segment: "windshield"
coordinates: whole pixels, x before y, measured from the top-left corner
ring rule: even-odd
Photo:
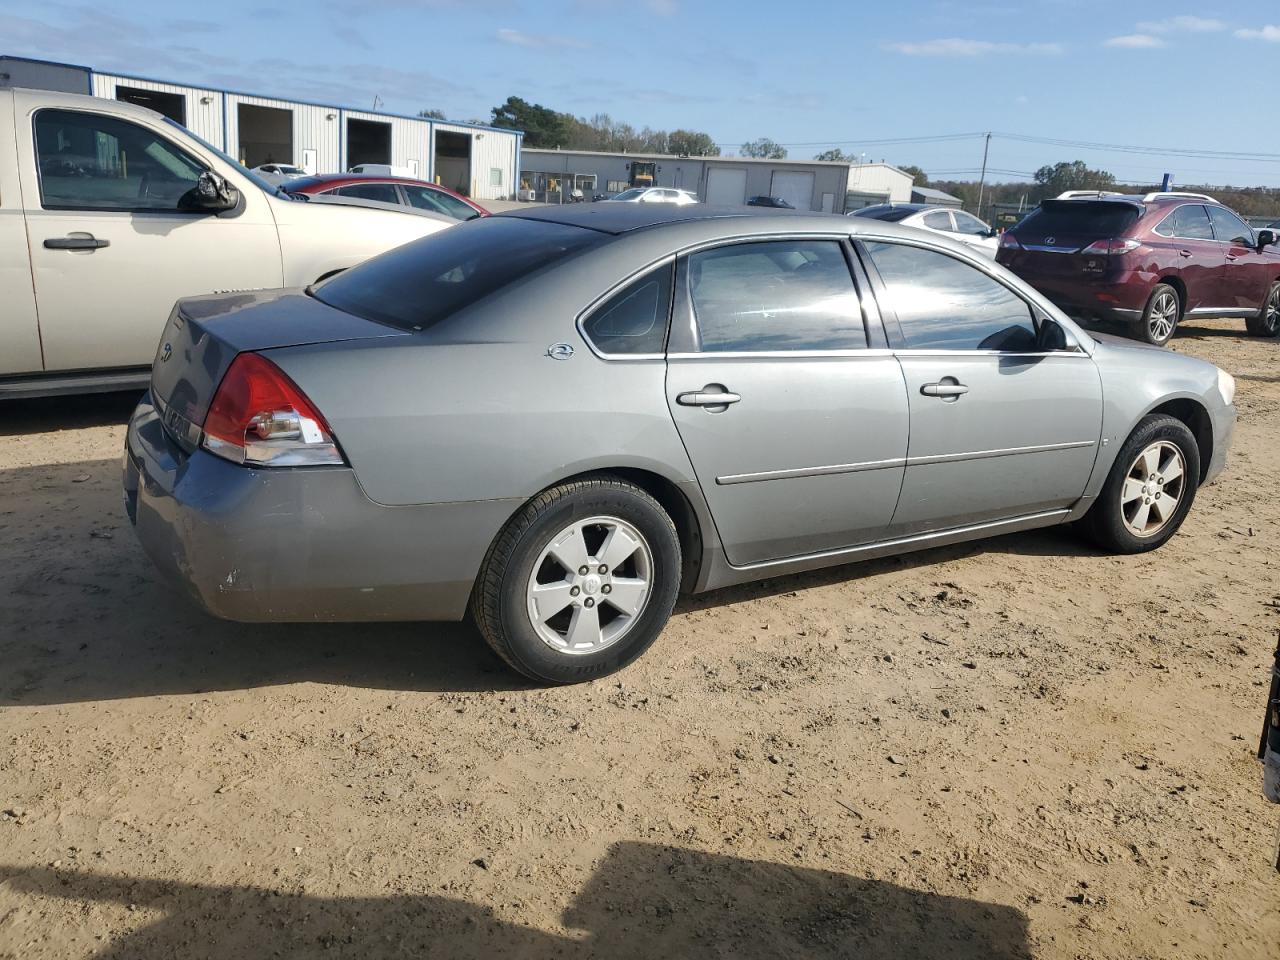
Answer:
[[[616,201],[628,201],[636,199],[642,196],[645,192],[644,188],[632,188],[616,195],[612,199]]]
[[[403,329],[423,330],[511,284],[605,239],[598,231],[547,222],[509,217],[488,217],[455,226],[396,249],[339,274],[310,291],[315,298],[344,312]]]
[[[164,117],[165,122],[182,132],[234,168],[236,172],[250,181],[260,189],[269,194],[278,195],[283,195],[279,189],[265,180],[258,174],[246,168],[220,149],[202,138],[181,124],[168,117]]]

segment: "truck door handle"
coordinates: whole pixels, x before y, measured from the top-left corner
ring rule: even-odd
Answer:
[[[949,402],[954,402],[962,395],[967,393],[969,389],[966,385],[961,384],[953,378],[945,378],[943,381],[921,385],[921,393],[926,396],[937,397]]]
[[[43,247],[51,249],[74,250],[93,250],[108,247],[111,241],[105,239],[98,239],[89,234],[82,236],[70,236],[58,238],[48,238],[43,241]]]
[[[701,391],[681,393],[676,398],[678,404],[685,406],[697,406],[706,407],[725,406],[740,402],[741,396],[735,393],[724,391],[716,392],[709,389],[713,385],[709,385]]]

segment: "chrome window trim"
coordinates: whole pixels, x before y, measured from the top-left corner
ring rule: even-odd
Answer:
[[[1088,354],[1077,347],[1073,350],[1025,352],[992,350],[949,350],[941,348],[915,349],[874,348],[863,350],[751,351],[699,352],[674,352],[665,354],[667,360],[683,362],[700,360],[735,359],[843,359],[901,357],[913,358],[934,356],[948,358],[960,357],[989,358],[1087,358]]]
[[[673,268],[677,254],[668,254],[641,267],[610,287],[602,294],[593,300],[577,314],[574,325],[579,336],[589,349],[597,358],[610,362],[665,359],[666,352],[635,354],[623,354],[609,353],[598,348],[586,332],[584,325],[586,319],[600,306],[621,290],[646,274],[663,267]],[[669,337],[671,318],[671,305],[669,301],[667,315],[667,334]],[[673,299],[675,285],[673,281]]]

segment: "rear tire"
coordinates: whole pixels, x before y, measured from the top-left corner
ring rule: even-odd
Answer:
[[[1252,335],[1262,337],[1276,337],[1280,332],[1280,280],[1272,283],[1260,312],[1255,316],[1247,318],[1246,325],[1248,332]]]
[[[655,499],[638,486],[603,475],[565,484],[541,493],[510,520],[489,550],[472,594],[471,612],[479,631],[495,652],[512,668],[537,683],[564,684],[588,681],[626,667],[649,648],[666,625],[678,593],[682,567],[680,540],[672,520]]]
[[[1139,338],[1148,343],[1163,347],[1172,337],[1181,318],[1182,306],[1178,293],[1174,288],[1166,284],[1157,284],[1150,295],[1138,326]]]
[[[1183,422],[1167,415],[1153,414],[1143,418],[1120,450],[1097,500],[1081,522],[1081,530],[1100,547],[1113,553],[1132,554],[1154,550],[1169,540],[1181,526],[1194,501],[1200,475],[1200,453],[1194,436]]]

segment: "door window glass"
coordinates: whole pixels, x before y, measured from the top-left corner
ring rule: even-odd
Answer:
[[[861,349],[868,345],[859,300],[840,244],[835,241],[809,240],[789,240],[738,244],[693,254],[688,258],[689,291],[702,352]]]
[[[977,236],[983,236],[990,233],[990,228],[983,222],[970,214],[960,211],[952,211],[956,224],[957,232],[968,235]]]
[[[906,348],[916,349],[1034,351],[1037,347],[1035,329],[1029,305],[1013,292],[978,269],[943,253],[898,243],[868,242],[865,246],[886,288],[890,308],[896,311]]]
[[[1211,218],[1216,239],[1220,241],[1236,241],[1251,246],[1255,243],[1253,231],[1247,224],[1233,213],[1225,208],[1211,205],[1208,209]]]
[[[1161,223],[1156,232],[1162,235],[1185,239],[1213,240],[1213,234],[1209,218],[1204,206],[1197,204],[1188,204],[1177,208]]]
[[[405,192],[410,204],[416,208],[438,213],[463,221],[472,219],[478,216],[478,212],[462,201],[442,191],[420,186],[406,184],[401,186]]]
[[[339,189],[339,196],[363,199],[393,204],[399,204],[400,200],[394,185],[390,184],[365,183],[345,186]]]
[[[164,138],[138,125],[103,115],[49,109],[38,112],[35,119],[35,140],[42,206],[47,209],[108,210],[178,210],[178,199],[194,187],[205,168]]]
[[[949,213],[945,211],[933,211],[926,214],[923,218],[924,225],[932,229],[950,232],[952,231],[952,223]]]
[[[601,352],[609,354],[644,354],[663,353],[670,309],[673,267],[669,265],[658,269],[631,283],[596,309],[583,323],[584,334]]]

